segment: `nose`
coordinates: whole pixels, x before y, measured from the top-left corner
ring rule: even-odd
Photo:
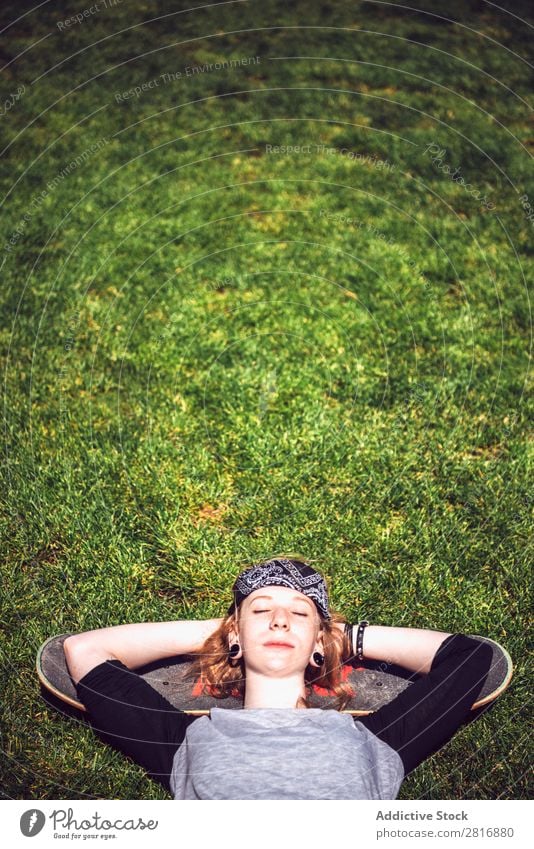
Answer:
[[[274,629],[275,628],[288,629],[289,625],[288,616],[287,612],[283,607],[279,607],[274,609],[271,619],[270,627]]]

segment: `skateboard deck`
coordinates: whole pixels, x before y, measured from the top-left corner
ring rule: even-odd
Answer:
[[[202,715],[209,714],[210,708],[242,709],[242,701],[239,697],[231,696],[221,699],[202,693],[200,683],[192,673],[192,656],[181,656],[162,660],[134,670],[174,706],[189,714]],[[385,672],[383,663],[365,661],[361,663],[354,660],[354,665],[348,662],[343,669],[343,678],[351,687],[353,695],[343,712],[358,716],[364,716],[374,712],[412,685],[420,677],[400,667],[389,664]],[[63,649],[63,643],[69,634],[50,637],[40,648],[37,655],[36,666],[44,697],[54,707],[71,714],[85,713],[85,707],[78,699],[75,686],[69,674]],[[513,668],[510,656],[499,644],[487,637],[475,637],[491,645],[493,652],[492,664],[483,689],[472,708],[473,718],[486,708],[507,688],[512,676]],[[313,685],[310,707],[331,708],[335,706],[335,697],[326,690]]]

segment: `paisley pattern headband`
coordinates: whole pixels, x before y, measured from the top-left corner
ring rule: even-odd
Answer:
[[[312,600],[323,618],[330,619],[327,590],[324,578],[307,564],[295,560],[279,559],[274,559],[253,566],[240,574],[233,585],[234,603],[229,610],[234,611],[244,599],[254,591],[260,588],[272,585],[283,586],[294,589]]]

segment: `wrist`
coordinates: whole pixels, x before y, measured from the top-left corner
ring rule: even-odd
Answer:
[[[197,653],[201,652],[206,641],[216,632],[223,622],[223,618],[215,618],[207,620],[196,620],[195,625],[198,630],[195,635],[196,639],[193,647],[191,653]]]
[[[354,641],[354,653],[358,661],[362,661],[364,657],[364,638],[365,630],[369,623],[367,620],[361,620],[356,627],[353,627]]]

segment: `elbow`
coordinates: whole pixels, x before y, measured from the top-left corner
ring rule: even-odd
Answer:
[[[74,652],[76,646],[78,642],[79,635],[69,635],[63,642],[63,651],[67,662]]]
[[[63,651],[68,665],[81,651],[83,640],[83,634],[75,634],[67,637],[63,643]]]
[[[444,641],[438,650],[432,663],[432,669],[454,656],[457,669],[468,678],[484,681],[491,669],[493,658],[493,650],[490,644],[480,639],[460,633],[456,633]]]
[[[71,677],[76,684],[89,672],[98,665],[107,660],[116,659],[115,655],[97,644],[91,637],[91,634],[83,633],[70,636],[66,638],[63,644],[63,649],[66,662],[67,668]]]
[[[472,683],[472,695],[473,701],[476,701],[483,689],[493,664],[493,651],[491,645],[484,641],[468,637],[469,645],[465,644],[465,654],[464,658],[465,670]]]
[[[493,651],[490,643],[484,641],[473,637],[463,637],[466,641],[465,649],[469,657],[478,668],[482,671],[489,671],[493,656]]]
[[[478,643],[474,651],[476,659],[478,672],[482,676],[484,680],[491,670],[493,662],[493,651],[491,645],[481,641],[477,641]]]
[[[83,656],[83,634],[75,634],[67,637],[63,643],[63,650],[67,667],[72,678],[77,682],[78,678],[80,660]]]

